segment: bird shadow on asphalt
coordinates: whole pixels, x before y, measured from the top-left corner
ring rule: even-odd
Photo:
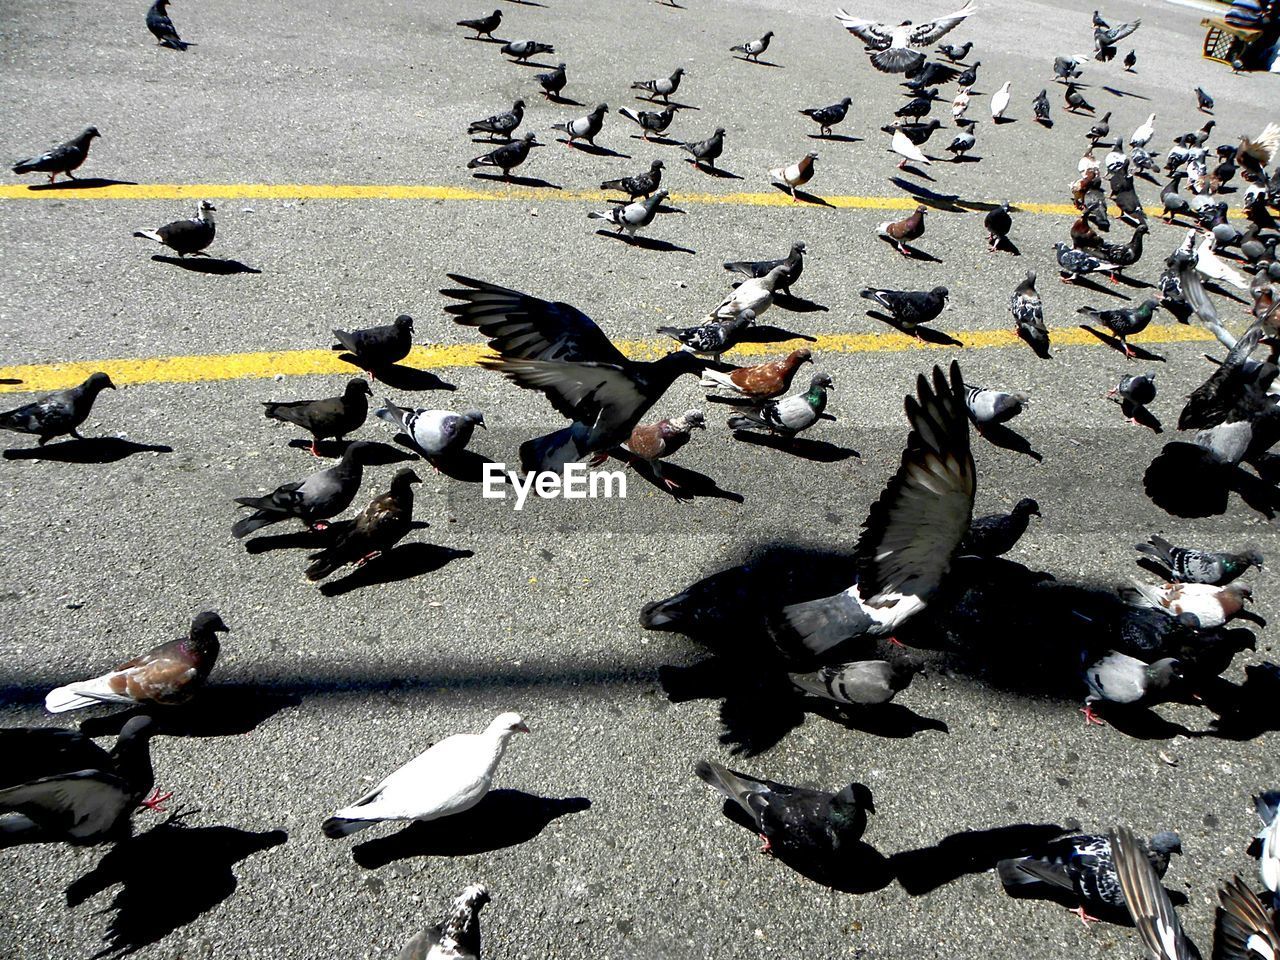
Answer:
[[[490,36],[469,36],[462,38],[466,41],[488,43],[493,44],[504,45],[510,41],[504,38],[498,38]],[[516,0],[511,1],[516,3]]]
[[[187,827],[172,818],[146,832],[120,842],[104,855],[93,870],[73,882],[66,890],[67,906],[74,908],[115,886],[120,887],[100,913],[110,915],[103,937],[105,945],[94,958],[121,957],[159,942],[230,898],[239,884],[233,867],[242,860],[287,842],[286,831],[251,832],[226,826]]]
[[[91,737],[117,736],[130,719],[137,716],[149,716],[154,720],[156,732],[165,736],[200,738],[243,735],[250,732],[277,713],[300,705],[302,701],[298,695],[262,684],[230,682],[213,684],[202,688],[192,700],[187,703],[159,708],[140,706],[103,716],[86,719],[80,725],[81,733]]]
[[[81,439],[71,439],[41,447],[13,448],[3,451],[3,458],[9,460],[39,460],[71,464],[101,464],[114,463],[140,453],[173,453],[173,448],[167,445],[143,444],[119,437],[94,437]]]
[[[630,246],[661,252],[676,252],[696,255],[696,251],[690,248],[682,247],[668,241],[641,236],[628,236],[620,232],[601,229],[594,232],[598,236],[622,242]]]
[[[817,338],[811,335],[803,334],[768,324],[756,324],[748,327],[743,335],[739,337],[738,342],[743,343],[781,343],[799,339],[810,342],[817,342]]]
[[[492,174],[476,173],[472,175],[473,179],[483,180],[498,183],[529,187],[562,190],[562,187],[539,178],[520,176],[510,176],[505,178],[500,175]]]
[[[992,252],[1004,251],[1019,258],[1022,254],[1020,248],[1007,236],[998,238],[996,245],[992,248]]]
[[[1150,97],[1113,87],[1109,86],[1103,85],[1101,89],[1119,98],[1132,98],[1146,100],[1150,100]]]
[[[654,134],[646,138],[641,135],[632,134],[629,139],[631,139],[654,145],[667,146],[680,146],[680,141],[673,140],[661,135]]]
[[[409,453],[380,441],[363,441],[369,445],[365,448],[362,462],[368,466],[384,466],[408,461],[414,459]],[[319,441],[316,446],[323,458],[340,458],[347,448],[355,441],[351,440]],[[294,438],[287,443],[290,448],[310,451],[312,445],[304,439]]]
[[[596,144],[588,143],[571,142],[565,139],[557,139],[556,142],[581,152],[595,156],[631,159],[630,155]]]
[[[825,207],[834,209],[833,205],[823,198],[805,191],[797,189],[793,192],[784,186],[776,183],[771,185],[780,192],[792,197],[796,202]]]
[[[1101,285],[1086,277],[1082,276],[1073,281],[1063,281],[1066,285],[1088,290],[1100,294],[1104,294],[1122,300],[1128,301],[1133,299],[1113,287],[1116,285]]]
[[[1156,415],[1146,407],[1140,406],[1134,408],[1130,411],[1135,425],[1148,429],[1157,434],[1163,433],[1163,425]],[[1113,401],[1121,406],[1123,412],[1125,405],[1117,398],[1112,398]]]
[[[375,381],[393,389],[408,391],[428,391],[433,390],[456,391],[457,387],[429,371],[408,367],[397,363],[369,372]],[[339,354],[339,359],[363,370],[356,355],[344,352]]]
[[[621,457],[614,453],[617,458],[632,469],[638,477],[662,493],[668,494],[677,501],[688,502],[701,498],[727,500],[742,504],[745,499],[743,495],[720,487],[714,478],[674,463],[664,462],[661,468],[664,477],[676,484],[675,490],[670,488],[656,476],[651,465],[633,458]]]
[[[866,315],[887,325],[903,335],[929,343],[948,346],[963,346],[963,342],[935,329],[924,326],[917,326],[909,331],[893,317],[876,310],[867,310]]]
[[[900,177],[890,177],[890,182],[894,185],[908,193],[925,205],[932,208],[954,213],[970,212],[962,205],[962,199],[956,194],[941,194]]]
[[[799,458],[819,463],[837,463],[853,458],[860,458],[858,451],[842,447],[820,440],[815,440],[805,437],[786,437],[763,433],[756,433],[743,430],[733,430],[734,440],[750,445],[764,447],[786,453]]]
[[[1039,462],[1043,461],[1043,455],[1033,449],[1029,440],[1021,434],[1004,424],[994,423],[980,426],[975,426],[976,432],[986,440],[996,446],[1017,453],[1024,454]]]
[[[376,585],[401,582],[439,570],[455,560],[469,558],[475,555],[473,551],[420,542],[416,542],[397,546],[338,580],[326,582],[319,589],[325,597],[342,596],[355,590]]]
[[[800,313],[819,312],[830,312],[828,307],[810,300],[789,294],[774,294],[773,305],[787,311]],[[815,341],[816,338],[809,338]]]
[[[261,274],[262,270],[247,265],[237,260],[207,257],[176,257],[157,254],[149,258],[154,262],[162,263],[181,268],[190,272],[222,276],[240,274]]]
[[[717,167],[713,167],[700,161],[688,158],[682,158],[689,164],[701,172],[710,176],[722,179],[733,179],[740,180],[744,178],[727,170]]]
[[[1090,333],[1100,341],[1120,353],[1125,353],[1124,345],[1119,338],[1102,332],[1087,324],[1079,324],[1080,328]],[[1146,350],[1139,346],[1129,343],[1130,359],[1135,359],[1153,362],[1167,362],[1166,358]]]
[[[896,167],[899,170],[930,182],[937,182],[936,179],[917,166],[913,163],[907,163]],[[895,176],[890,178],[890,182],[900,185],[910,182],[903,180],[901,177]]]
[[[54,191],[70,189],[95,189],[121,185],[136,185],[136,181],[128,181],[100,178],[83,178],[59,181],[52,183],[32,184],[27,189],[31,191]]]
[[[492,852],[524,843],[535,838],[551,823],[560,817],[585,811],[591,807],[591,801],[583,797],[549,798],[509,789],[490,790],[477,805],[466,811],[437,821],[412,823],[393,835],[356,844],[352,851],[354,862],[367,869],[376,869],[394,862],[416,857],[437,856],[458,857]]]
[[[755,59],[749,59],[744,56],[735,55],[733,59],[746,63],[756,64],[760,66],[783,69],[782,65],[774,62]]]
[[[831,134],[827,135],[811,133],[805,136],[809,139],[824,141],[853,143],[860,142],[865,138],[840,134]]]
[[[545,99],[549,102],[558,105],[575,106],[580,107],[585,105],[584,103],[555,94],[545,95]]]
[[[1143,476],[1144,491],[1154,504],[1172,515],[1182,518],[1200,518],[1224,514],[1228,509],[1231,492],[1236,493],[1248,506],[1269,518],[1273,518],[1280,507],[1280,492],[1273,483],[1238,466],[1220,462],[1198,445],[1178,440],[1168,442],[1147,468]]]
[[[462,482],[473,483],[482,483],[484,479],[484,471],[487,464],[496,463],[492,459],[470,450],[465,450],[442,457],[430,457],[405,434],[397,434],[394,441],[427,462],[436,472]]]

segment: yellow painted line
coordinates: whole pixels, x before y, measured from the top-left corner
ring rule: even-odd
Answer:
[[[330,350],[299,350],[69,362],[0,367],[0,381],[17,380],[21,383],[0,383],[0,393],[38,392],[65,388],[80,383],[96,370],[108,373],[117,385],[206,382],[326,374],[355,374],[356,369]],[[896,332],[859,334],[845,333],[819,335],[814,343],[798,339],[781,343],[747,343],[736,346],[730,355],[734,360],[777,355],[805,345],[817,352],[853,354],[952,349],[949,345],[931,345]],[[471,367],[492,353],[482,344],[415,347],[404,364],[419,369]],[[1183,325],[1152,325],[1140,335],[1128,339],[1135,343],[1162,344],[1212,341],[1213,335],[1198,327]],[[950,332],[967,349],[1011,347],[1021,342],[1009,329]],[[672,340],[623,341],[617,345],[627,356],[638,359],[658,358],[671,350]],[[1099,346],[1101,341],[1077,326],[1051,329],[1052,346]]]

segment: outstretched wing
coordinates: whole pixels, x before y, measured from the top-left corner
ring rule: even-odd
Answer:
[[[481,360],[481,366],[498,371],[521,387],[544,392],[559,414],[590,427],[607,430],[626,423],[643,412],[649,401],[639,386],[626,370],[609,364],[552,360],[515,359]]]
[[[1280,934],[1270,919],[1266,908],[1255,894],[1238,878],[1223,884],[1219,890],[1220,906],[1216,914],[1213,959],[1218,960],[1255,960],[1265,956],[1268,949],[1273,957],[1280,957]]]
[[[879,50],[887,49],[892,43],[892,37],[889,26],[882,23],[867,19],[854,17],[842,9],[836,11],[836,17],[848,31],[856,36],[871,48]]]
[[[46,830],[84,840],[96,838],[110,831],[121,817],[128,814],[137,802],[128,785],[117,776],[103,771],[84,770],[41,779],[0,791],[0,811],[15,811]]]
[[[1192,960],[1193,954],[1172,904],[1149,860],[1130,831],[1125,827],[1111,833],[1110,842],[1113,860],[1123,895],[1138,934],[1151,960]]]
[[[480,280],[449,273],[449,279],[463,285],[465,289],[444,289],[441,294],[462,302],[447,305],[445,309],[459,324],[477,327],[489,340],[489,346],[506,358],[548,361],[578,361],[625,366],[628,362],[591,318],[569,304],[548,301]]]
[[[935,42],[952,30],[976,10],[971,3],[967,3],[963,8],[952,14],[923,23],[913,28],[910,34],[910,44],[917,46],[926,46]]]
[[[1192,392],[1179,417],[1179,429],[1201,429],[1216,426],[1224,422],[1238,409],[1248,390],[1249,382],[1244,365],[1258,345],[1262,334],[1261,325],[1255,322],[1238,340],[1221,364],[1207,380]]]
[[[1110,28],[1095,28],[1095,38],[1101,45],[1112,46],[1121,40],[1135,32],[1141,24],[1141,19],[1130,22],[1122,23]]]

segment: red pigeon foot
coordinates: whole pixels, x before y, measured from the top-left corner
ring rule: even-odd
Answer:
[[[173,796],[172,792],[161,793],[157,786],[149,798],[140,802],[139,806],[155,812],[167,812],[160,805]]]
[[[310,451],[312,455],[318,458],[322,456],[321,455],[317,447],[317,443],[314,439],[310,447]]]
[[[1099,919],[1087,913],[1084,907],[1080,906],[1071,912],[1077,916],[1087,929],[1090,922],[1100,922]]]
[[[1085,716],[1086,726],[1093,725],[1105,725],[1105,722],[1095,713],[1090,705],[1087,705],[1079,711]]]
[[[900,647],[905,647],[905,645],[894,636],[890,636],[888,639],[888,643]]]
[[[323,532],[329,529],[330,523],[323,521],[318,521],[310,525],[310,529],[314,532]]]
[[[764,833],[759,834],[762,844],[760,851],[761,854],[772,856],[774,852],[772,848],[770,840]]]
[[[382,551],[373,551],[359,559],[356,564],[357,568],[361,567],[380,556]]]
[[[668,478],[664,477],[662,479],[667,489],[674,492],[679,489],[678,483]]]

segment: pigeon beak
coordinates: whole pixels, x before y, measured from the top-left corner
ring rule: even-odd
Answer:
[[[477,420],[477,425],[479,426],[487,431],[487,425],[484,419],[482,418]]]
[[[526,723],[522,722],[513,727],[513,730],[524,733],[528,734],[530,733],[530,729]]]

